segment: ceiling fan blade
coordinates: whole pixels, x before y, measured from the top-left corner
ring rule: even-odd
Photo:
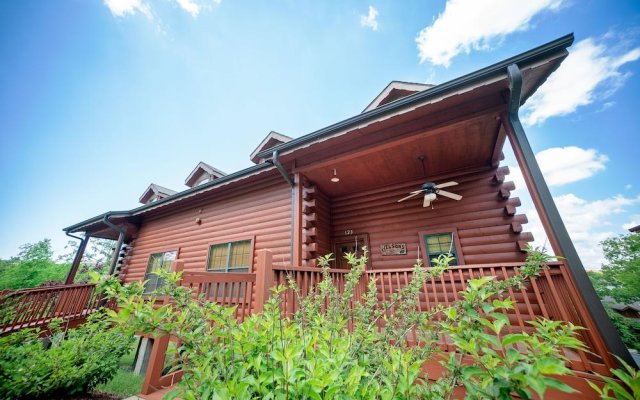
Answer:
[[[458,182],[452,181],[448,181],[450,182],[446,182],[439,184],[435,185],[435,188],[439,188],[437,189],[458,185]]]
[[[428,198],[429,197],[425,196],[423,202],[423,207],[425,208],[430,206],[431,202]]]
[[[397,202],[401,202],[407,200],[420,194],[421,192],[422,194],[422,190],[419,191],[411,192],[411,194],[397,201]]]
[[[462,196],[457,194],[446,191],[440,190],[436,193],[439,195],[440,195],[456,200],[461,200],[462,198]]]

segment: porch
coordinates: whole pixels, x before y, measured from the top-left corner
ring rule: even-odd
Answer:
[[[578,398],[588,398],[592,392],[586,381],[599,381],[595,373],[609,375],[609,369],[617,365],[607,350],[599,331],[589,316],[564,263],[554,262],[546,265],[541,275],[533,279],[522,290],[509,290],[507,294],[515,303],[515,308],[506,313],[511,325],[505,333],[529,332],[532,328],[526,323],[540,317],[561,321],[566,321],[587,328],[580,333],[580,338],[587,347],[586,351],[565,350],[565,356],[569,359],[568,365],[574,372],[576,376],[563,378],[566,383],[583,392]],[[258,256],[258,266],[255,273],[241,274],[225,274],[184,272],[181,284],[192,288],[196,293],[205,294],[207,300],[235,308],[233,316],[242,322],[250,313],[260,312],[270,295],[270,288],[277,285],[287,285],[288,279],[293,279],[299,288],[302,298],[311,292],[323,278],[320,268],[298,266],[294,268],[274,265],[270,251],[260,250]],[[523,263],[495,263],[489,264],[464,265],[451,267],[439,278],[433,278],[425,283],[420,292],[419,311],[426,311],[438,305],[448,306],[458,300],[459,292],[465,289],[468,281],[485,276],[494,276],[500,279],[514,275]],[[181,371],[164,374],[167,351],[171,337],[154,338],[141,394],[145,396],[153,394],[176,384],[182,375]],[[356,287],[354,296],[355,302],[364,293],[370,280],[375,280],[379,305],[390,299],[392,295],[411,281],[413,267],[381,270],[366,270]],[[299,307],[299,299],[290,287],[281,295],[283,317],[291,316]],[[329,276],[338,288],[343,288],[348,269],[329,269]],[[457,352],[456,348],[447,337],[441,336],[439,342],[441,349],[447,352]],[[436,363],[429,363],[423,368],[431,375],[437,375],[442,367]],[[173,270],[180,271],[184,264],[177,260],[173,265]],[[406,339],[415,342],[415,332],[409,332]],[[570,398],[571,396],[564,393],[559,397],[550,394],[549,398]],[[392,307],[388,312],[393,313]]]

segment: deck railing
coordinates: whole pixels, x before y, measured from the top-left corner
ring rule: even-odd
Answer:
[[[569,351],[565,352],[573,369],[577,371],[595,371],[606,375],[615,364],[607,351],[601,336],[594,323],[588,316],[588,312],[571,279],[565,263],[553,262],[544,266],[540,276],[528,280],[522,289],[509,289],[501,297],[510,297],[514,303],[514,308],[505,312],[511,324],[507,333],[524,332],[532,332],[533,328],[528,322],[541,317],[552,320],[568,322],[586,328],[579,333],[581,340],[585,343],[587,350]],[[493,264],[465,265],[450,267],[442,276],[430,279],[425,282],[420,293],[419,311],[427,311],[439,305],[448,306],[459,300],[461,291],[466,290],[468,280],[488,276],[494,276],[499,280],[518,274],[518,268],[524,263],[497,263]],[[356,298],[362,295],[366,289],[367,281],[372,279],[376,281],[378,301],[382,302],[389,301],[394,293],[408,285],[413,275],[413,268],[404,269],[370,270],[365,272],[356,288],[355,294]],[[289,279],[295,280],[302,298],[312,291],[316,284],[323,279],[321,270],[314,268],[294,268],[272,267],[275,284],[286,284]],[[284,315],[291,316],[299,308],[299,297],[289,288],[282,295]],[[343,288],[347,270],[329,269],[329,275],[339,289]],[[448,351],[457,351],[451,340],[444,336],[440,340],[441,346]]]
[[[19,290],[6,293],[0,297],[0,334],[7,334],[25,328],[46,328],[53,318],[61,318],[65,323],[69,324],[86,319],[87,316],[98,308],[101,298],[96,292],[94,284],[71,284],[73,285],[56,286]]]
[[[204,294],[204,301],[215,302],[223,306],[235,307],[233,316],[240,322],[250,315],[255,306],[253,298],[255,293],[256,273],[226,273],[204,272],[184,272],[179,285],[192,288],[194,298]],[[177,339],[167,336],[155,338],[149,358],[147,369],[141,390],[141,394],[149,394],[164,387],[170,386],[179,380],[183,374],[181,370],[165,373],[166,356],[170,341]],[[177,260],[172,267],[175,272],[183,269],[182,262]],[[161,299],[162,304],[170,299]]]

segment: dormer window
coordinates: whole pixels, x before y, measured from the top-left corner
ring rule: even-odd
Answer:
[[[141,197],[139,198],[139,202],[143,204],[147,204],[158,201],[165,198],[170,196],[176,193],[176,192],[170,189],[152,183],[143,193]]]
[[[194,187],[214,180],[222,177],[227,174],[215,168],[210,165],[200,161],[196,167],[190,174],[185,181],[185,184],[189,187]]]
[[[252,162],[258,164],[264,161],[256,155],[261,152],[272,148],[283,143],[289,142],[292,138],[274,131],[271,131],[262,141],[255,150],[251,153],[250,158]]]

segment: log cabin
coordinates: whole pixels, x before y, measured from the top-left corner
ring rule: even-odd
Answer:
[[[66,234],[84,234],[66,283],[71,285],[89,238],[107,238],[117,240],[110,271],[126,282],[145,280],[149,292],[160,284],[153,271],[172,268],[199,275],[246,274],[254,290],[244,312],[260,311],[266,286],[283,281],[285,271],[309,287],[318,276],[317,257],[331,252],[336,256],[331,272],[338,276],[346,267],[343,254],[369,248],[368,276],[376,280],[382,297],[397,288],[417,258],[422,258],[428,268],[431,259],[445,252],[454,255],[452,269],[461,279],[488,274],[505,276],[526,259],[525,247],[534,238],[526,229],[527,217],[517,211],[521,200],[511,196],[515,184],[508,180],[509,168],[500,164],[505,144],[511,146],[555,254],[564,257],[524,291],[510,320],[524,328],[523,321],[541,316],[569,321],[587,328],[582,336],[590,351],[572,355],[571,365],[577,376],[569,383],[586,393],[590,391],[584,381],[596,379],[594,372],[606,374],[616,363],[612,353],[630,361],[630,357],[597,298],[551,196],[518,116],[519,109],[565,60],[574,35],[569,35],[469,74],[435,86],[397,81],[391,82],[360,114],[294,139],[271,131],[249,155],[254,165],[228,175],[201,161],[185,180],[188,188],[177,193],[153,184],[143,195],[144,204],[129,211],[110,211],[65,228]],[[456,275],[450,274],[434,291],[433,301],[454,299]],[[150,366],[142,393],[150,393],[163,386],[162,371]],[[152,349],[152,358],[163,352],[161,340]]]

